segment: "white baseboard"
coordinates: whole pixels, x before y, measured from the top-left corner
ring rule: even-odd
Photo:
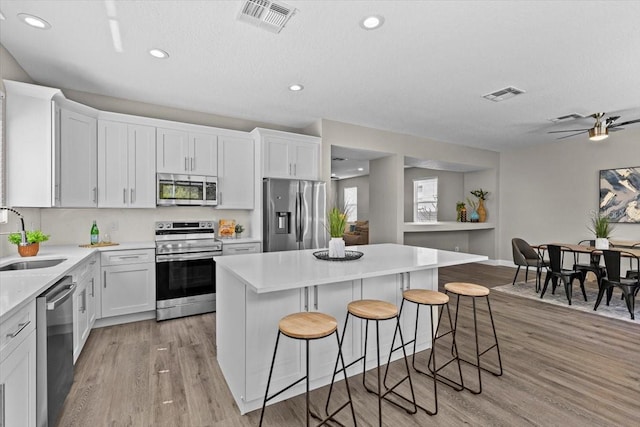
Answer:
[[[156,310],[143,312],[126,315],[109,317],[105,318],[97,319],[93,327],[94,328],[98,328],[128,323],[152,319],[156,319]]]

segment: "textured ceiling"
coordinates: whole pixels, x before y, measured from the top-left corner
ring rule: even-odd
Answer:
[[[500,151],[534,144],[555,142],[555,136],[545,133],[550,130],[591,127],[591,118],[555,126],[547,119],[571,113],[623,112],[622,121],[640,117],[640,1],[464,1],[286,1],[299,10],[280,34],[274,34],[236,20],[242,1],[115,1],[115,14],[121,30],[123,53],[113,49],[105,1],[26,1],[0,0],[0,10],[7,19],[0,21],[0,41],[36,82],[47,85],[299,128],[323,118],[415,135],[447,142]],[[499,103],[489,102],[480,96],[511,85],[526,91],[524,95]],[[44,31],[27,27],[16,16],[20,12],[32,13],[50,22],[52,29]],[[385,16],[385,23],[379,30],[361,30],[358,20],[371,13]],[[146,53],[152,47],[165,49],[171,58],[157,61]],[[286,88],[293,83],[302,83],[306,90],[294,94]]]

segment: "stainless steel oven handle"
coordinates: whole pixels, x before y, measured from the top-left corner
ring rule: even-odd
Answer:
[[[47,302],[46,307],[48,311],[54,310],[61,304],[66,300],[68,299],[75,289],[77,284],[73,283],[67,288],[68,289],[64,292],[54,300],[49,302]]]
[[[209,252],[205,253],[184,254],[166,255],[156,255],[156,262],[161,262],[184,261],[204,259],[209,259],[215,256],[223,255],[221,252]]]

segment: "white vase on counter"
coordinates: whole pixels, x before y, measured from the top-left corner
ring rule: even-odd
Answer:
[[[596,238],[595,241],[595,245],[596,249],[609,249],[609,242],[607,238]]]
[[[329,258],[345,258],[345,243],[342,237],[332,237],[329,242]]]

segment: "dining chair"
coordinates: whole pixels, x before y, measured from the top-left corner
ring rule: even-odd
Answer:
[[[574,270],[564,269],[562,262],[562,251],[572,252],[570,248],[564,246],[547,244],[547,249],[549,256],[549,261],[546,267],[547,271],[543,288],[539,298],[543,298],[550,280],[553,282],[552,287],[552,294],[555,294],[558,279],[563,282],[567,299],[569,305],[571,305],[572,295],[572,284],[575,279],[579,280],[584,299],[587,301],[587,297],[584,285],[584,277],[581,272]]]
[[[516,280],[521,267],[522,266],[526,266],[525,279],[525,283],[528,279],[528,271],[529,267],[536,267],[536,284],[535,289],[538,293],[540,289],[540,281],[542,269],[545,265],[545,262],[541,256],[524,240],[520,238],[512,238],[512,244],[513,260],[517,268],[512,285],[515,285]]]
[[[625,277],[629,279],[638,278],[640,278],[640,274],[638,271],[634,271],[630,268],[631,269],[627,270],[626,275]],[[640,249],[640,243],[636,243],[631,246],[631,249]]]
[[[573,270],[580,271],[583,275],[583,281],[586,280],[586,276],[588,272],[593,272],[596,278],[599,289],[601,286],[601,279],[606,276],[606,268],[600,264],[601,260],[600,252],[593,251],[587,255],[589,255],[589,263],[580,263],[580,256],[584,253],[574,252],[574,261]],[[577,244],[589,248],[595,247],[595,240],[582,240]]]
[[[640,272],[640,258],[636,255],[630,252],[622,250],[602,250],[607,272],[607,277],[602,280],[602,286],[599,292],[594,308],[596,311],[606,290],[607,296],[606,304],[609,305],[611,298],[613,288],[618,286],[621,290],[632,320],[635,319],[634,315],[635,297],[640,289],[640,278],[637,277]],[[629,258],[633,267],[632,271],[636,273],[636,277],[631,279],[620,277],[621,265],[621,257]]]

